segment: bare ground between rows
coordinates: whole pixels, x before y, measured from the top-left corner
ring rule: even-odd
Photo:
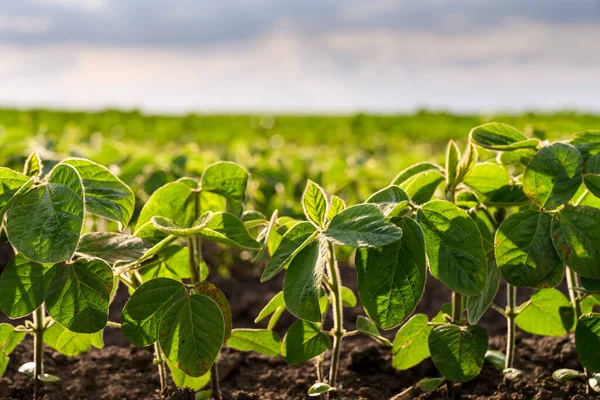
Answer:
[[[93,350],[79,357],[70,358],[46,348],[46,372],[60,376],[62,381],[46,386],[46,399],[159,399],[159,385],[151,349],[131,347],[118,329],[107,328],[105,332],[106,348]],[[580,368],[572,337],[556,338],[542,338],[519,334],[517,338],[517,356],[516,367],[525,370],[525,378],[507,386],[502,383],[501,373],[485,365],[481,375],[471,382],[464,384],[460,392],[463,399],[542,399],[556,400],[596,398],[586,397],[583,382],[576,382],[561,386],[551,378],[552,371],[559,368]],[[310,362],[297,368],[289,366],[279,357],[267,357],[254,353],[244,353],[226,347],[222,352],[219,364],[222,389],[225,399],[306,399],[306,391],[315,381],[314,365]],[[396,371],[391,365],[391,352],[364,337],[348,337],[343,344],[340,377],[336,399],[388,399],[424,377],[438,376],[430,359],[408,371]],[[237,265],[230,279],[214,276],[211,280],[221,288],[230,301],[235,327],[264,327],[266,323],[254,324],[253,320],[260,310],[281,288],[282,276],[265,283],[259,283],[260,268],[248,265]],[[31,380],[17,371],[18,366],[32,360],[30,339],[13,352],[5,377],[0,382],[0,399],[9,398],[13,399],[32,398]],[[439,282],[429,276],[425,295],[416,310],[433,317],[450,296],[449,291]],[[505,320],[497,313],[489,310],[480,323],[491,332],[490,349],[504,350]],[[120,310],[128,298],[127,290],[121,287],[111,307],[110,320],[120,321]],[[345,309],[345,325],[348,330],[354,329],[357,316],[361,314],[361,306]],[[356,273],[351,267],[342,268],[344,285],[356,290]],[[170,388],[167,398],[172,399],[194,398],[189,391]],[[289,314],[284,314],[277,326],[278,333],[283,334],[293,319]],[[441,389],[432,394],[424,395],[418,399],[446,398],[445,390]],[[519,300],[524,302],[532,292],[520,289]],[[505,305],[502,286],[496,300],[499,305]],[[392,340],[396,330],[383,333]],[[210,247],[204,254],[211,256]]]

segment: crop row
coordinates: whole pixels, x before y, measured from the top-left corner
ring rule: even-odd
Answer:
[[[582,371],[560,369],[553,375],[560,383],[570,379],[584,379],[587,387],[600,392],[600,314],[593,312],[600,300],[600,130],[577,133],[568,141],[551,143],[530,138],[511,126],[492,122],[472,129],[464,152],[453,142],[448,143],[445,166],[423,161],[400,172],[388,186],[369,196],[365,202],[350,206],[309,179],[301,199],[304,220],[244,209],[249,175],[241,165],[222,161],[208,166],[199,178],[185,177],[161,186],[150,195],[139,213],[134,229],[129,227],[136,206],[132,190],[105,167],[83,158],[68,158],[46,170],[36,152],[26,160],[23,173],[0,167],[0,215],[3,229],[16,254],[0,277],[0,310],[13,319],[33,316],[21,325],[0,324],[0,372],[4,372],[11,352],[28,333],[34,340],[34,360],[19,369],[32,376],[36,397],[40,392],[40,383],[59,379],[44,372],[43,344],[72,356],[103,345],[102,332],[107,325],[121,330],[134,346],[153,346],[161,387],[166,386],[168,370],[176,384],[200,390],[211,380],[213,397],[220,398],[216,365],[222,345],[282,358],[293,366],[315,359],[315,382],[307,394],[324,398],[334,395],[344,337],[362,334],[391,349],[395,369],[407,370],[430,356],[441,376],[423,379],[396,397],[400,400],[445,384],[451,392],[455,383],[475,379],[486,360],[502,370],[505,380],[522,379],[525,373],[515,367],[515,328],[537,335],[560,336],[574,331]],[[269,319],[267,329],[235,329],[227,299],[215,285],[207,281],[208,267],[201,252],[204,241],[244,250],[257,260],[269,257],[260,280],[266,281],[285,271],[282,291],[271,299],[255,320]],[[354,248],[358,295],[366,315],[358,318],[354,331],[343,325],[344,307],[357,305],[356,293],[343,285],[337,259],[340,248]],[[452,291],[451,303],[443,307],[435,318],[413,313],[424,292],[428,272]],[[507,352],[488,351],[488,331],[477,323],[489,308],[507,319]],[[108,310],[119,282],[128,286],[131,296],[121,313],[121,323],[108,321]],[[286,310],[297,318],[282,339],[273,329]],[[507,282],[507,308],[494,304],[501,278]],[[516,305],[516,292],[520,286],[537,289],[527,302]],[[399,328],[393,344],[378,331]],[[119,232],[103,231],[106,219],[119,224]],[[566,278],[569,298],[554,288]],[[328,374],[323,369],[325,351],[331,349]]]

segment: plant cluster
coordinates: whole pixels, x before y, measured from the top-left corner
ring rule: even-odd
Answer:
[[[507,382],[524,376],[515,359],[515,329],[538,335],[557,336],[575,332],[576,349],[582,363],[582,371],[563,369],[554,372],[555,380],[583,379],[587,388],[600,392],[600,314],[593,311],[600,303],[600,131],[580,132],[564,143],[530,138],[509,125],[490,123],[473,128],[464,152],[452,141],[448,144],[444,167],[430,162],[418,163],[400,172],[388,186],[372,194],[363,203],[347,206],[344,200],[308,180],[301,199],[303,220],[245,209],[249,173],[237,163],[219,162],[206,167],[199,178],[184,177],[155,189],[137,214],[133,191],[108,169],[87,159],[69,158],[46,169],[36,152],[27,159],[23,173],[0,167],[0,214],[3,229],[16,254],[0,277],[0,310],[13,319],[33,316],[21,325],[0,324],[0,372],[5,370],[10,352],[29,334],[34,337],[34,360],[20,369],[32,376],[37,397],[41,383],[59,379],[43,371],[43,344],[72,356],[103,345],[102,332],[107,325],[119,329],[135,346],[153,346],[161,387],[166,387],[168,370],[175,384],[200,390],[211,381],[212,396],[220,398],[217,362],[222,346],[281,357],[292,366],[314,360],[316,378],[307,395],[328,398],[335,395],[344,337],[362,334],[391,349],[395,369],[407,370],[430,356],[441,376],[425,378],[395,398],[404,399],[446,384],[450,394],[458,389],[455,384],[473,380],[487,361],[501,369]],[[203,242],[215,242],[247,253],[255,262],[270,254],[260,281],[266,281],[285,271],[283,286],[258,315],[255,322],[270,318],[266,329],[235,329],[227,299],[216,286],[206,280],[210,271],[202,254]],[[338,257],[353,250],[360,302],[366,315],[357,318],[355,330],[344,326],[344,307],[353,307],[359,302],[355,293],[343,285]],[[451,292],[450,300],[431,321],[425,314],[413,314],[425,290],[428,274],[441,281]],[[507,320],[507,347],[505,353],[488,350],[488,331],[478,321],[490,307]],[[131,296],[121,312],[121,323],[108,322],[108,309],[119,282],[128,286]],[[285,310],[297,318],[282,339],[274,329]],[[502,278],[506,283],[506,308],[494,304]],[[518,288],[536,289],[523,305],[516,302]],[[379,332],[400,327],[392,343]],[[566,278],[568,297],[555,288]],[[107,221],[118,224],[118,232],[107,231]],[[128,226],[134,216],[135,230]]]

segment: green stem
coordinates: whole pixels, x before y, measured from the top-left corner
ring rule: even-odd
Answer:
[[[582,298],[575,288],[580,286],[578,274],[567,266],[565,266],[569,298],[575,310],[576,318],[576,324],[578,321],[582,314],[582,310],[581,305]],[[590,387],[588,383],[588,379],[590,375],[588,371],[584,367],[583,371],[586,377],[586,393],[589,394],[590,392]]]
[[[512,285],[507,283],[507,309],[506,313],[507,323],[507,338],[506,351],[505,368],[513,368],[514,364],[515,346],[515,341],[516,325],[515,321],[516,317],[516,287]]]
[[[454,292],[452,294],[452,313],[451,317],[454,324],[460,324],[463,309],[462,308],[462,296],[460,293]]]
[[[159,375],[160,387],[161,395],[164,396],[164,392],[167,385],[166,363],[163,356],[162,357],[162,352],[157,341],[154,345],[155,357],[157,363]]]
[[[331,360],[329,379],[329,385],[335,387],[336,383],[341,351],[341,343],[344,336],[343,319],[343,309],[341,288],[342,289],[340,272],[335,257],[334,248],[332,243],[328,242],[328,251],[329,255],[328,266],[328,274],[331,281],[331,289],[330,293],[333,311],[333,350]]]
[[[44,356],[43,339],[45,329],[44,322],[45,319],[44,304],[37,308],[33,314],[34,336],[34,362],[35,364],[33,377],[34,381],[34,399],[36,400],[41,397],[41,390],[39,377],[43,372],[43,358]]]

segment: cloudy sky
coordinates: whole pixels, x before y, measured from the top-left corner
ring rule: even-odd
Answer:
[[[314,112],[333,113],[362,111],[385,112],[409,111],[423,107],[466,112],[509,111],[572,108],[600,112],[600,0],[186,0],[0,0],[0,106],[49,106],[65,108],[137,107],[150,111],[173,112]]]

